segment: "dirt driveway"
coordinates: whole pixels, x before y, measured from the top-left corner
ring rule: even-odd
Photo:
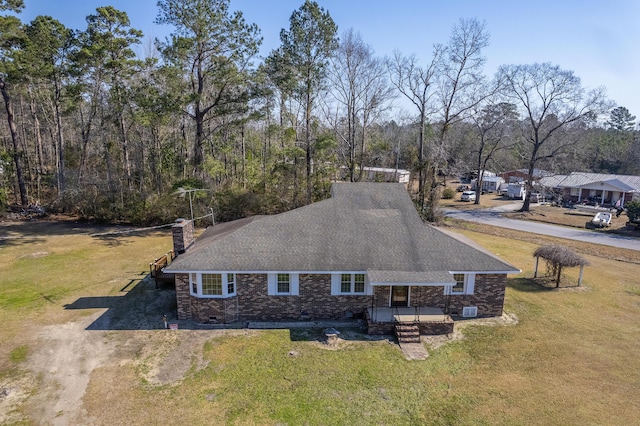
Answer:
[[[123,367],[133,368],[138,374],[138,379],[153,385],[165,385],[179,382],[188,371],[197,371],[204,366],[202,355],[204,342],[219,335],[236,332],[200,328],[182,321],[178,332],[165,329],[161,314],[166,313],[170,321],[175,322],[175,290],[166,285],[156,289],[155,283],[138,269],[149,254],[140,256],[132,236],[118,241],[113,237],[92,238],[91,233],[119,228],[91,227],[72,222],[42,222],[29,223],[0,222],[0,254],[6,256],[14,254],[21,261],[58,255],[70,246],[83,244],[89,252],[113,253],[105,262],[120,258],[112,248],[130,245],[136,272],[134,279],[111,279],[106,282],[92,280],[86,292],[77,287],[69,298],[62,302],[48,299],[46,292],[41,295],[48,307],[39,317],[16,308],[17,318],[3,335],[5,363],[0,371],[0,424],[29,423],[43,425],[62,425],[101,424],[101,419],[91,418],[85,409],[87,392],[97,370],[112,368],[117,372]],[[11,348],[28,347],[25,359],[16,363],[7,362]],[[152,237],[164,243],[165,236]],[[3,290],[7,295],[12,290],[5,286]],[[47,291],[44,284],[39,285],[43,292]],[[117,271],[111,277],[123,274]]]
[[[197,370],[205,366],[202,360],[202,348],[205,340],[228,332],[220,330],[166,330],[159,312],[174,312],[175,292],[166,286],[156,290],[155,285],[151,280],[145,278],[121,296],[82,298],[64,308],[87,311],[78,321],[46,326],[33,336],[29,345],[32,350],[25,364],[21,378],[10,383],[0,381],[0,387],[3,391],[0,400],[0,424],[10,423],[21,420],[20,411],[27,414],[32,423],[48,425],[99,424],[99,419],[89,418],[83,407],[83,400],[93,372],[98,368],[125,366],[145,362],[150,366],[139,371],[145,371],[143,379],[152,384],[164,385],[179,381],[192,366]]]

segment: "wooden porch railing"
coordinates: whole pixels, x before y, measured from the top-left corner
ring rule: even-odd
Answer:
[[[163,281],[173,281],[175,276],[172,274],[164,274],[163,269],[171,263],[175,258],[175,254],[173,250],[172,250],[167,253],[149,264],[150,272],[150,276],[155,279],[156,288],[158,288],[159,283]]]

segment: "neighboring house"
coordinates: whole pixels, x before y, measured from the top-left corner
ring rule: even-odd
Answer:
[[[452,332],[453,321],[449,315],[490,317],[502,315],[507,275],[521,272],[497,257],[451,236],[422,221],[406,189],[399,183],[333,183],[332,198],[276,215],[251,217],[209,227],[188,250],[166,268],[166,272],[175,274],[178,318],[205,323],[244,321],[320,320],[361,317],[366,320],[369,333],[390,333],[398,322],[408,322],[417,326],[422,334]],[[177,253],[190,245],[191,221],[184,221],[173,226]]]
[[[501,177],[508,183],[525,182],[528,178],[528,169],[518,169],[500,173],[497,175]],[[534,182],[546,177],[550,176],[553,174],[541,169],[533,169],[533,178]]]
[[[366,166],[356,170],[356,174],[360,179],[360,181],[367,182],[398,182],[408,185],[410,178],[410,171],[402,169],[391,168],[373,167]],[[344,166],[340,168],[341,175],[339,180],[347,180],[349,175],[349,169]]]
[[[578,172],[574,172],[566,176],[552,176],[540,180],[539,184],[544,187],[549,188],[562,192],[563,201],[570,201],[574,203],[583,203],[596,204],[602,206],[612,206],[617,205],[623,207],[627,203],[640,196],[640,176],[618,175]]]
[[[460,183],[470,183],[478,178],[479,174],[478,170],[473,170],[475,171],[470,171],[462,174],[459,178]],[[498,175],[494,172],[489,171],[484,169],[483,174],[483,179],[486,179],[488,177],[494,177]]]
[[[499,192],[501,185],[505,183],[505,181],[502,177],[496,176],[483,176],[481,192]],[[477,185],[477,179],[472,182],[472,187],[478,192]]]

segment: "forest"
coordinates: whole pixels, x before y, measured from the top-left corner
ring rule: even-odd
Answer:
[[[426,220],[435,222],[440,216],[438,206],[444,179],[477,170],[545,170],[560,174],[580,171],[640,175],[640,141],[636,119],[628,109],[608,101],[604,87],[586,89],[574,72],[549,63],[503,65],[491,76],[484,73],[489,34],[483,21],[463,18],[453,25],[449,40],[434,40],[423,58],[396,50],[391,57],[379,57],[355,29],[339,29],[327,10],[308,0],[290,14],[289,27],[281,29],[280,46],[261,59],[258,54],[262,39],[260,29],[231,8],[230,0],[158,0],[155,23],[172,26],[171,35],[145,48],[144,58],[134,52],[143,42],[143,33],[131,26],[126,12],[105,5],[86,17],[86,29],[69,29],[53,17],[39,16],[29,23],[20,20],[24,0],[0,0],[0,89],[3,99],[0,130],[0,206],[4,212],[39,205],[48,212],[73,215],[89,220],[112,223],[163,224],[180,217],[213,215],[218,222],[254,215],[278,213],[328,197],[331,183],[336,180],[361,181],[363,166],[409,169],[416,206]],[[409,105],[408,111],[397,108],[399,102]]]

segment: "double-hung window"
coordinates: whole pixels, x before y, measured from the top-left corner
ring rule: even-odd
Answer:
[[[340,274],[334,274],[332,278],[332,294],[337,295],[364,295],[366,291],[365,280],[365,273],[342,273]]]
[[[353,283],[354,283],[353,292],[356,293],[364,293],[365,291],[365,275],[363,274],[354,274],[354,278]]]
[[[278,273],[277,276],[277,293],[282,294],[289,294],[291,291],[291,285],[290,274],[286,273]]]
[[[451,288],[450,286],[449,294],[454,295],[474,294],[475,278],[475,274],[469,273],[470,274],[458,273],[454,273],[453,277],[456,283]]]
[[[299,273],[275,272],[268,274],[268,295],[273,296],[299,296]]]
[[[465,275],[463,274],[454,274],[454,279],[457,283],[452,287],[451,292],[453,294],[463,294],[465,290]]]
[[[352,274],[341,274],[341,293],[349,293],[351,292],[351,288]]]
[[[190,274],[191,288],[191,293],[193,294],[197,294],[198,292],[198,284],[197,275],[196,273],[192,273]]]
[[[230,294],[235,294],[235,275],[230,273],[227,274],[227,294],[232,295]]]

